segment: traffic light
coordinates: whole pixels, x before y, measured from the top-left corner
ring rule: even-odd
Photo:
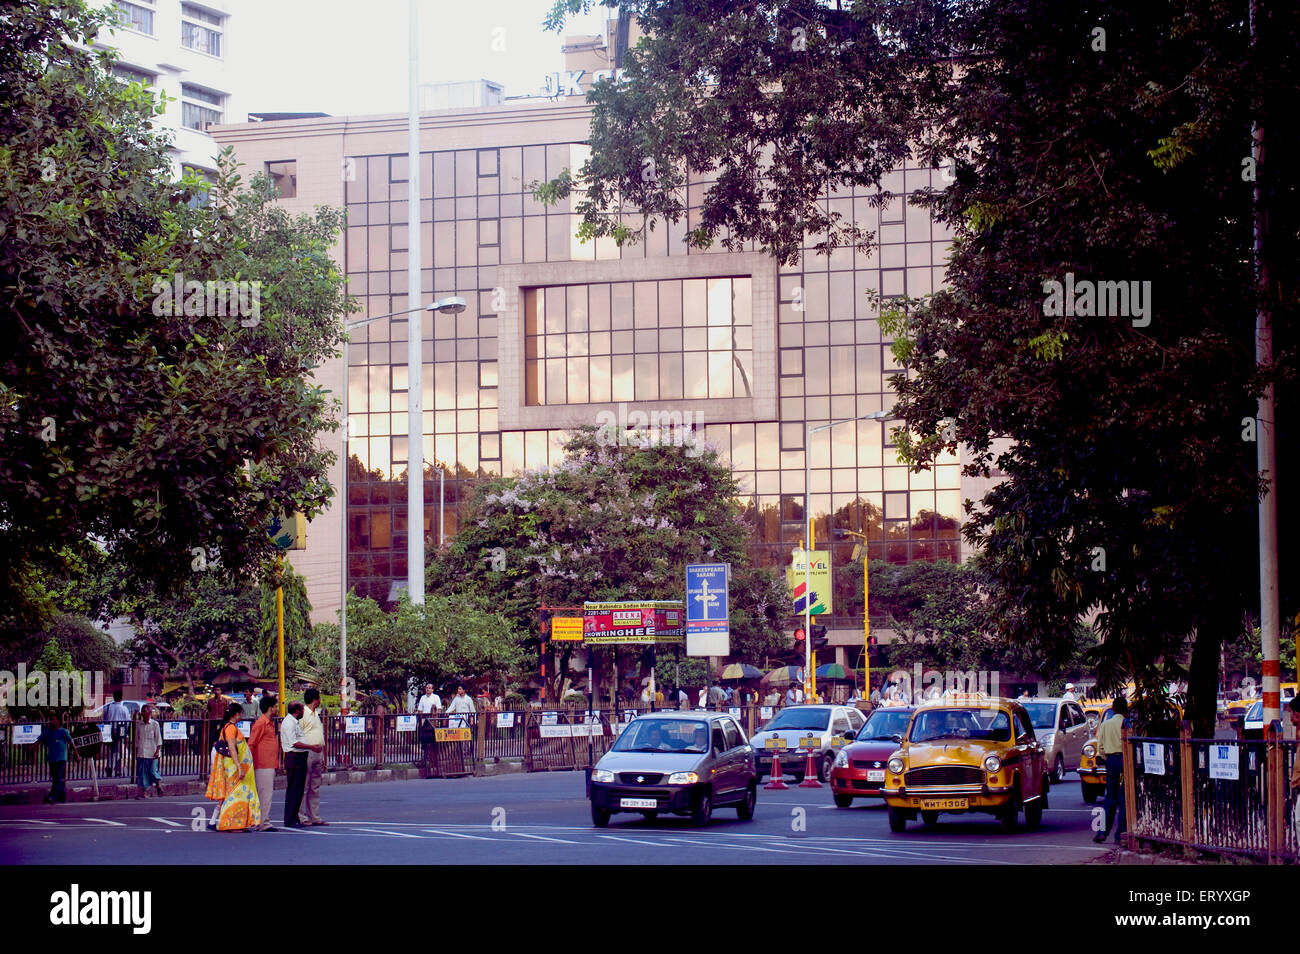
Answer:
[[[811,647],[814,652],[819,652],[827,647],[828,641],[827,627],[823,625],[815,624],[811,626]]]
[[[796,628],[794,635],[796,642],[802,642],[804,639],[804,632],[803,628]]]

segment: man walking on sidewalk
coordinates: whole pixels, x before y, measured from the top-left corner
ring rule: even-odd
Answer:
[[[113,691],[113,701],[105,707],[103,718],[111,727],[111,738],[108,769],[111,776],[122,775],[122,750],[130,730],[130,712],[122,702],[123,691],[118,689]]]
[[[140,790],[137,799],[145,799],[151,786],[157,796],[162,794],[157,766],[162,746],[162,737],[160,723],[151,719],[152,709],[147,703],[141,708],[139,721],[135,727],[135,753],[137,772],[137,784]]]
[[[303,741],[307,747],[306,774],[303,801],[298,820],[305,826],[328,825],[319,815],[319,798],[325,763],[325,740],[323,726],[318,714],[321,703],[319,689],[308,688],[304,693],[305,706],[301,722]]]
[[[1097,746],[1098,755],[1104,755],[1106,766],[1106,784],[1104,804],[1105,812],[1105,829],[1094,836],[1094,842],[1103,843],[1113,833],[1114,843],[1119,844],[1120,836],[1126,831],[1127,821],[1122,784],[1123,780],[1123,753],[1122,730],[1127,720],[1128,704],[1126,698],[1120,697],[1113,701],[1113,715],[1098,727]],[[1116,813],[1120,816],[1116,825]]]
[[[50,725],[42,731],[39,740],[47,746],[47,761],[49,765],[51,778],[51,790],[44,800],[45,804],[63,803],[67,801],[66,787],[65,783],[69,749],[75,754],[70,734],[67,729],[62,727],[61,719],[58,713],[54,713],[51,717]]]

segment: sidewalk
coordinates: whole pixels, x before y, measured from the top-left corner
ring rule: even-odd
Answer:
[[[68,781],[67,785],[68,803],[133,799],[139,792],[138,786],[121,776],[109,780],[99,779],[99,799],[95,798],[93,784],[87,780]],[[360,770],[334,770],[323,773],[323,784],[327,785],[398,781],[421,778],[419,766],[398,766],[391,768]],[[0,785],[0,805],[42,804],[50,789],[48,781]],[[164,796],[205,795],[207,780],[189,776],[163,778],[161,785]],[[483,764],[481,774],[485,776],[524,771],[522,762],[499,761]],[[275,790],[285,790],[288,777],[278,772],[274,784]]]

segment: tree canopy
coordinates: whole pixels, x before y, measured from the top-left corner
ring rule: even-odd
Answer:
[[[327,393],[311,382],[312,370],[336,350],[349,300],[330,254],[343,213],[326,209],[294,218],[274,205],[275,190],[263,176],[245,185],[226,155],[211,190],[193,174],[175,182],[165,142],[150,125],[157,107],[147,89],[112,77],[110,52],[90,49],[98,30],[117,16],[114,8],[91,13],[77,0],[8,4],[0,28],[0,322],[9,329],[0,367],[0,615],[28,623],[51,611],[41,578],[59,573],[93,538],[151,584],[180,585],[198,554],[233,575],[252,573],[271,552],[265,529],[274,517],[294,508],[311,515],[323,508],[332,492],[325,475],[332,456],[319,447],[318,431],[334,425]],[[211,295],[217,286],[238,294],[239,307]]]
[[[1258,605],[1255,514],[1260,493],[1277,491],[1274,474],[1256,474],[1253,437],[1257,399],[1267,382],[1276,384],[1278,420],[1295,411],[1299,133],[1288,117],[1297,83],[1300,16],[1292,4],[1254,3],[1258,41],[1252,44],[1243,5],[1223,2],[1092,2],[1064,5],[1046,0],[862,0],[843,10],[812,0],[681,3],[677,0],[621,0],[619,12],[636,16],[647,35],[627,54],[625,82],[596,84],[590,160],[540,190],[547,199],[575,194],[585,233],[633,241],[658,218],[682,218],[686,182],[702,179],[707,191],[686,240],[698,247],[759,245],[784,263],[797,264],[802,233],[811,233],[821,253],[871,238],[846,212],[845,187],[865,188],[878,206],[904,192],[954,233],[945,289],[921,301],[888,301],[880,324],[906,374],[895,375],[900,452],[916,469],[929,468],[942,451],[966,446],[968,474],[1004,477],[969,513],[963,533],[987,553],[994,624],[1052,664],[1069,658],[1079,618],[1099,609],[1097,674],[1112,689],[1130,677],[1153,690],[1178,677],[1191,639],[1191,714],[1203,732],[1213,720],[1219,646]],[[1272,311],[1276,361],[1257,368],[1252,343],[1257,303]],[[941,171],[945,189],[909,189],[897,170],[906,158]],[[1268,228],[1256,256],[1266,277],[1258,289],[1251,259],[1256,186]],[[561,0],[552,9],[552,25],[591,2]],[[1252,127],[1267,134],[1264,160],[1252,158]],[[1284,618],[1300,597],[1287,583],[1283,553]]]

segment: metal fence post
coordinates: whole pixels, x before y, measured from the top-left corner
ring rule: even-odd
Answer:
[[[1191,726],[1189,720],[1181,720],[1180,725],[1179,748],[1182,830],[1183,841],[1188,845],[1196,843],[1195,832],[1194,793],[1194,762],[1191,741]]]
[[[1124,843],[1126,848],[1132,850],[1136,840],[1135,831],[1137,814],[1136,809],[1136,794],[1135,767],[1131,744],[1129,740],[1129,729],[1125,726],[1121,730],[1123,761],[1123,795],[1126,824]]]
[[[485,734],[486,720],[484,711],[475,714],[475,748],[472,767],[472,775],[477,776],[485,774]]]

